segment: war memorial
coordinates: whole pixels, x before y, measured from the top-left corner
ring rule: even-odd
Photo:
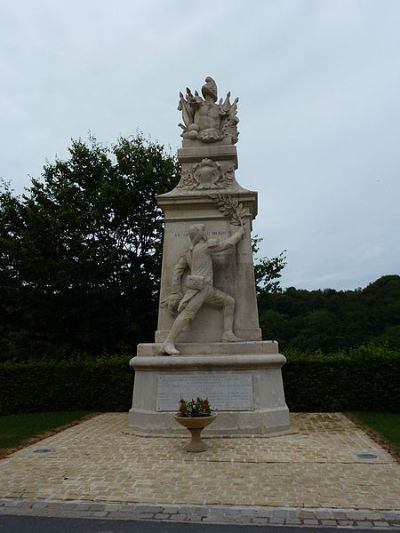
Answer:
[[[177,151],[183,173],[177,188],[156,198],[165,215],[165,232],[157,329],[153,344],[140,344],[131,363],[136,375],[130,413],[122,412],[93,413],[77,424],[40,437],[0,460],[0,529],[12,525],[7,531],[33,531],[46,522],[51,531],[68,518],[72,530],[114,530],[120,523],[124,530],[176,530],[190,521],[195,528],[246,526],[297,526],[308,532],[312,528],[348,528],[360,531],[400,531],[400,468],[396,457],[341,412],[291,412],[291,424],[285,398],[281,370],[286,361],[274,340],[262,340],[258,319],[250,231],[257,212],[257,193],[243,188],[236,182],[238,130],[237,100],[230,102],[230,95],[218,101],[216,82],[207,77],[200,94],[189,91],[180,96],[179,109],[182,113],[182,147]],[[183,445],[189,434],[174,420],[180,398],[207,397],[218,415],[205,430],[210,444],[206,453],[189,454]]]
[[[239,166],[236,145],[238,138],[237,98],[231,103],[230,94],[218,101],[217,86],[212,77],[207,77],[201,90],[202,96],[187,89],[185,95],[180,93],[178,110],[182,111],[182,147],[177,151],[182,170],[180,181],[172,191],[158,196],[157,201],[165,216],[164,242],[158,324],[154,343],[139,345],[131,364],[135,371],[133,402],[129,415],[129,428],[139,434],[161,434],[181,432],[172,416],[181,398],[207,397],[219,415],[207,432],[215,435],[246,434],[271,435],[289,430],[289,413],[285,400],[281,371],[286,359],[279,351],[277,341],[262,340],[258,317],[251,240],[252,222],[257,214],[257,193],[243,188],[236,180],[235,172]]]

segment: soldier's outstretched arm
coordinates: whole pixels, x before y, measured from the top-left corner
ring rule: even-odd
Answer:
[[[226,239],[219,241],[215,241],[210,244],[210,248],[212,252],[218,252],[230,249],[238,243],[244,234],[244,229],[242,225],[235,233]]]

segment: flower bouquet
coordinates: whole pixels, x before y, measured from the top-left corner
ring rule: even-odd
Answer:
[[[209,403],[208,398],[204,399],[197,397],[196,401],[193,399],[189,401],[182,399],[179,402],[177,417],[207,417],[211,416],[211,408]]]

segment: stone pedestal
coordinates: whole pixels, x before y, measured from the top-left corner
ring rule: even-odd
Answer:
[[[232,343],[183,343],[177,345],[181,355],[168,357],[160,356],[160,344],[142,344],[138,346],[138,355],[132,359],[130,364],[135,370],[135,382],[132,408],[129,413],[129,427],[135,432],[141,434],[185,434],[185,430],[179,427],[174,419],[179,401],[182,397],[186,399],[199,396],[208,399],[218,413],[218,417],[210,427],[203,430],[210,435],[274,435],[286,432],[289,428],[289,412],[285,402],[281,372],[281,368],[286,360],[279,352],[277,343],[272,341],[253,341]]]

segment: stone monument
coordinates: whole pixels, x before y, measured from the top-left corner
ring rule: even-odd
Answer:
[[[207,397],[218,413],[217,420],[205,431],[210,434],[223,435],[271,435],[289,430],[289,413],[285,401],[281,372],[286,359],[279,353],[277,341],[262,341],[258,318],[251,241],[251,224],[257,213],[257,193],[242,188],[234,177],[238,165],[236,145],[238,138],[237,99],[230,101],[230,94],[218,101],[216,82],[208,76],[202,88],[202,96],[187,89],[185,97],[181,92],[178,109],[182,112],[182,147],[177,152],[182,168],[180,183],[172,191],[158,196],[156,200],[165,213],[164,241],[158,323],[154,344],[138,344],[137,355],[129,362],[135,371],[133,402],[129,415],[129,428],[138,434],[170,434],[183,432],[172,417],[181,398]]]

